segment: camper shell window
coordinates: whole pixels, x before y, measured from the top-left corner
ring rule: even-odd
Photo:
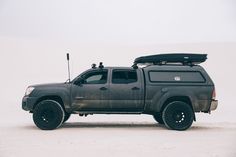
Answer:
[[[205,79],[202,74],[198,71],[150,71],[149,74],[149,78],[150,82],[160,82],[177,83],[181,82],[184,83],[204,83],[205,81]]]

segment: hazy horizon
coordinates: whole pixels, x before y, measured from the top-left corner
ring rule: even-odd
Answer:
[[[114,1],[102,0],[98,1],[94,0],[85,1],[81,0],[77,1],[72,0],[66,1],[60,1],[0,0],[0,50],[1,60],[0,64],[1,76],[1,87],[0,92],[4,103],[3,107],[10,111],[9,105],[14,108],[20,111],[21,98],[24,94],[26,87],[30,85],[51,82],[62,82],[67,80],[67,68],[65,54],[69,52],[71,56],[71,77],[75,77],[82,72],[90,67],[93,62],[97,64],[101,61],[107,66],[131,66],[135,58],[140,56],[168,52],[186,52],[205,53],[209,54],[207,62],[202,64],[214,81],[216,86],[217,97],[219,100],[218,116],[213,113],[210,117],[217,117],[219,121],[236,120],[234,113],[232,112],[236,107],[234,104],[234,92],[236,87],[234,83],[235,78],[236,38],[236,13],[235,9],[236,3],[231,0],[201,0],[197,1],[191,0],[182,0],[178,1],[170,0],[165,1],[147,0],[138,0]],[[2,109],[3,114],[7,113]]]

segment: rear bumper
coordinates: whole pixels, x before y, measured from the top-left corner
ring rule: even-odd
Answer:
[[[216,110],[218,106],[218,100],[213,100],[212,99],[210,108],[209,112]]]

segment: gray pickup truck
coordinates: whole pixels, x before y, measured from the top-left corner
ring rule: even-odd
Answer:
[[[205,70],[199,64],[207,59],[207,54],[181,54],[166,54],[147,56],[136,58],[132,67],[104,67],[101,62],[97,68],[94,63],[91,69],[87,70],[71,81],[61,83],[34,85],[28,87],[22,101],[22,108],[33,113],[33,120],[37,127],[44,130],[51,130],[59,127],[68,120],[71,114],[77,114],[84,116],[95,114],[151,114],[157,122],[161,124],[165,124],[167,128],[175,130],[185,130],[189,128],[196,119],[195,112],[200,112],[209,113],[217,108],[218,102],[215,98],[215,90],[213,82]]]

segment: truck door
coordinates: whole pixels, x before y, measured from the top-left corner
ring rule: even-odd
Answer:
[[[73,100],[72,106],[74,110],[81,111],[106,111],[110,109],[109,104],[109,99],[108,101],[109,96],[108,87],[109,89],[108,78],[108,70],[106,69],[96,69],[87,72],[80,77],[73,83],[72,88],[72,102]]]
[[[140,70],[132,69],[113,69],[112,71],[112,75],[110,87],[110,102],[111,110],[115,112],[138,112],[143,110],[144,104],[144,100],[143,81],[141,80],[141,76],[142,74]]]

